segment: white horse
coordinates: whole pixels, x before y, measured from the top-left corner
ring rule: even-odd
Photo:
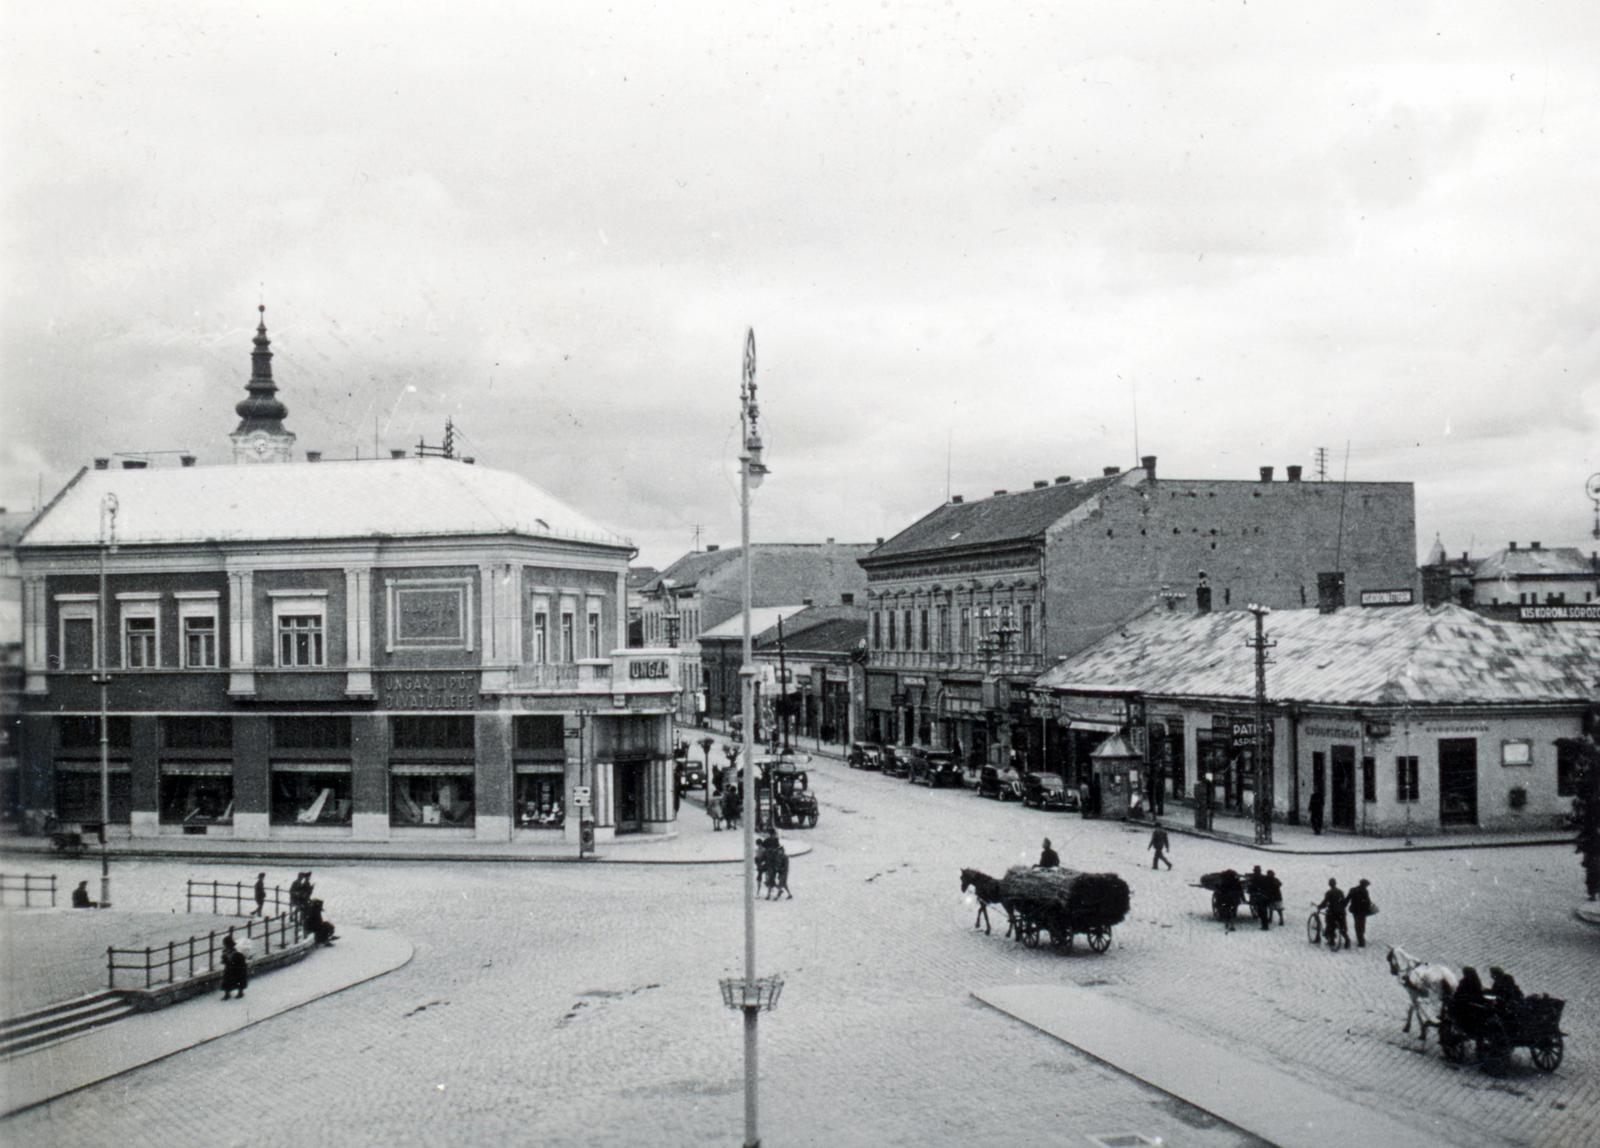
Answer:
[[[1392,975],[1397,976],[1408,994],[1410,1002],[1403,1029],[1408,1034],[1413,1016],[1419,1021],[1419,1039],[1426,1043],[1428,1027],[1439,1027],[1445,1005],[1459,983],[1459,974],[1454,970],[1441,964],[1427,963],[1411,955],[1397,945],[1388,950],[1387,959]]]

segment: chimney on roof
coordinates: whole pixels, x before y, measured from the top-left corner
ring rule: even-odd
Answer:
[[[997,489],[993,493],[995,497],[1007,495],[1008,491],[1004,489]]]
[[[876,538],[876,545],[881,546],[884,542],[884,537],[880,536]]]
[[[964,496],[959,494],[951,495],[951,504],[962,504],[964,501]]]
[[[124,459],[122,462],[122,469],[129,470],[144,469],[148,467],[148,460],[132,459]]]
[[[94,458],[94,469],[99,470],[104,470],[109,469],[110,462],[109,458],[101,457]]]
[[[841,592],[840,599],[840,604],[846,606],[850,606],[854,604],[854,596],[853,592]]]
[[[825,539],[825,544],[831,545],[835,543],[835,538],[829,537]]]
[[[1345,605],[1345,580],[1343,572],[1324,572],[1318,574],[1318,611],[1325,614],[1333,613]]]
[[[814,607],[814,599],[809,597],[804,597],[802,600],[802,606],[808,608]]]
[[[1518,547],[1517,541],[1511,541],[1509,544],[1509,549],[1512,551],[1516,551]]]
[[[708,544],[706,547],[706,553],[710,553],[717,552],[720,548],[720,544]]]
[[[403,459],[406,457],[406,453],[405,449],[391,448],[390,454],[390,458],[394,460]]]
[[[1156,470],[1157,462],[1157,456],[1153,455],[1141,456],[1141,466],[1146,470],[1149,481],[1155,481],[1157,476]]]
[[[1274,468],[1271,466],[1262,466],[1260,469],[1260,481],[1264,483],[1269,483],[1273,481]]]
[[[475,456],[463,456],[462,462],[467,465],[475,465]]]
[[[1300,465],[1290,465],[1286,467],[1287,480],[1290,482],[1301,482],[1302,468]]]
[[[1056,484],[1065,484],[1071,481],[1071,475],[1063,475],[1061,476],[1057,476],[1054,480]]]
[[[1448,604],[1452,601],[1451,574],[1449,566],[1445,564],[1423,567],[1422,574],[1423,605],[1431,607]]]
[[[1530,549],[1536,551],[1540,550],[1541,546],[1541,541],[1532,541],[1530,544]]]
[[[180,462],[182,467],[193,467],[196,462],[196,456],[188,454],[180,455]]]
[[[1196,591],[1196,609],[1198,614],[1206,614],[1211,612],[1211,590],[1205,571],[1200,571]]]
[[[1105,466],[1103,469],[1103,476],[1111,476],[1120,473],[1120,467],[1116,466]]]
[[[1033,489],[1040,489],[1048,487],[1051,484],[1046,480],[1035,480],[1033,483]]]
[[[309,463],[319,463],[322,459],[322,452],[318,450],[308,450],[306,453],[306,461]]]

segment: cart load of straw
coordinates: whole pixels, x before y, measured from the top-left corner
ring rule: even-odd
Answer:
[[[1121,923],[1125,918],[1130,907],[1131,893],[1125,881],[1115,873],[1085,873],[1068,869],[1015,866],[1009,870],[1001,882],[1002,899],[1009,903],[1037,904],[1064,913],[1066,919],[1080,928],[1096,925],[1109,927]]]

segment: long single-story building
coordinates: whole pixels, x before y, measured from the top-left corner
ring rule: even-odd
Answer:
[[[1585,711],[1600,702],[1600,623],[1588,621],[1521,622],[1490,618],[1455,605],[1282,610],[1266,614],[1266,748],[1271,758],[1274,815],[1299,824],[1320,798],[1328,828],[1366,834],[1433,833],[1465,828],[1551,828],[1570,812],[1577,765],[1554,742],[1580,735]],[[1200,797],[1209,783],[1213,806],[1249,810],[1253,799],[1256,688],[1255,618],[1249,612],[1191,613],[1157,609],[1041,675],[1032,700],[1042,723],[1124,729],[1143,762],[1139,783],[1152,800]]]

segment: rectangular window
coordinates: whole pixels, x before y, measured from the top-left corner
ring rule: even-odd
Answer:
[[[560,662],[564,664],[574,661],[575,618],[573,613],[569,611],[563,611],[561,615],[560,650]]]
[[[167,772],[164,766],[159,783],[159,819],[162,824],[192,826],[215,824],[231,824],[233,812],[233,784],[230,767],[203,767],[190,771],[186,766],[183,772]]]
[[[559,828],[564,824],[565,808],[564,777],[559,773],[524,773],[515,777],[517,821],[517,827],[530,829],[547,828]]]
[[[391,718],[391,735],[393,748],[399,750],[437,750],[441,749],[472,750],[475,746],[475,719],[469,715],[416,715],[396,716]]]
[[[285,667],[315,667],[325,665],[323,618],[321,614],[287,614],[278,616],[278,665]]]
[[[162,745],[174,749],[233,750],[233,734],[231,717],[195,715],[165,717],[161,719]]]
[[[536,609],[533,615],[533,633],[531,657],[532,664],[541,665],[548,663],[549,642],[548,627],[548,613],[542,609]]]
[[[562,752],[564,748],[564,724],[561,715],[519,715],[514,718],[514,744],[517,751],[533,751]]]
[[[57,770],[55,784],[55,812],[60,822],[99,822],[101,818],[100,777],[98,771],[77,771]],[[128,823],[130,819],[131,799],[131,774],[124,768],[109,773],[109,814],[112,823]]]
[[[95,668],[95,620],[92,614],[69,616],[64,611],[60,625],[61,632],[60,647],[60,668],[67,670],[91,670]]]
[[[1415,802],[1419,799],[1418,794],[1419,772],[1419,758],[1414,755],[1403,755],[1396,758],[1397,801],[1403,803]]]
[[[882,617],[882,612],[875,610],[872,614],[872,648],[877,649],[883,649]]]
[[[1021,606],[1021,639],[1022,651],[1027,654],[1033,653],[1035,646],[1034,619],[1034,606],[1030,603]]]
[[[1377,798],[1376,771],[1376,762],[1374,757],[1362,757],[1362,773],[1363,801],[1369,803],[1376,802]]]
[[[57,746],[62,751],[98,749],[100,742],[100,718],[93,716],[69,716],[55,718]],[[106,721],[107,742],[109,747],[125,749],[131,745],[131,718],[127,716],[109,716]]]
[[[930,622],[928,609],[924,608],[919,611],[919,631],[920,649],[925,652],[929,650],[930,644]]]
[[[908,651],[915,650],[915,640],[913,626],[913,611],[908,609],[903,612],[903,636],[904,648]]]
[[[961,608],[959,619],[959,649],[964,652],[970,652],[972,648],[971,619],[971,613],[970,608]]]
[[[598,611],[591,610],[587,616],[587,646],[588,656],[592,658],[599,658],[603,656],[600,640],[601,617]]]
[[[1561,797],[1574,797],[1578,794],[1579,764],[1579,753],[1577,745],[1569,740],[1557,744],[1556,775],[1557,795]]]
[[[199,614],[184,614],[181,620],[183,664],[184,668],[216,668],[218,664],[217,639],[217,619],[215,613]]]
[[[1502,766],[1529,766],[1533,764],[1532,757],[1532,741],[1525,739],[1503,740],[1502,747]]]
[[[272,747],[277,750],[349,750],[352,744],[351,723],[348,717],[328,715],[324,716],[276,716],[271,719]]]
[[[441,774],[394,774],[391,781],[390,823],[394,826],[471,827],[475,824],[475,795],[474,778],[470,772]]]
[[[949,612],[948,607],[942,605],[937,608],[937,644],[936,649],[942,652],[948,652],[950,647]]]
[[[328,826],[348,826],[352,824],[353,795],[351,774],[348,769],[310,769],[273,766],[271,775],[270,822],[275,825]]]
[[[123,617],[124,639],[123,665],[129,669],[146,668],[155,668],[159,666],[158,638],[158,618],[153,614],[129,615]]]
[[[894,650],[897,644],[897,627],[898,611],[892,610],[888,612],[888,638],[887,649]]]

